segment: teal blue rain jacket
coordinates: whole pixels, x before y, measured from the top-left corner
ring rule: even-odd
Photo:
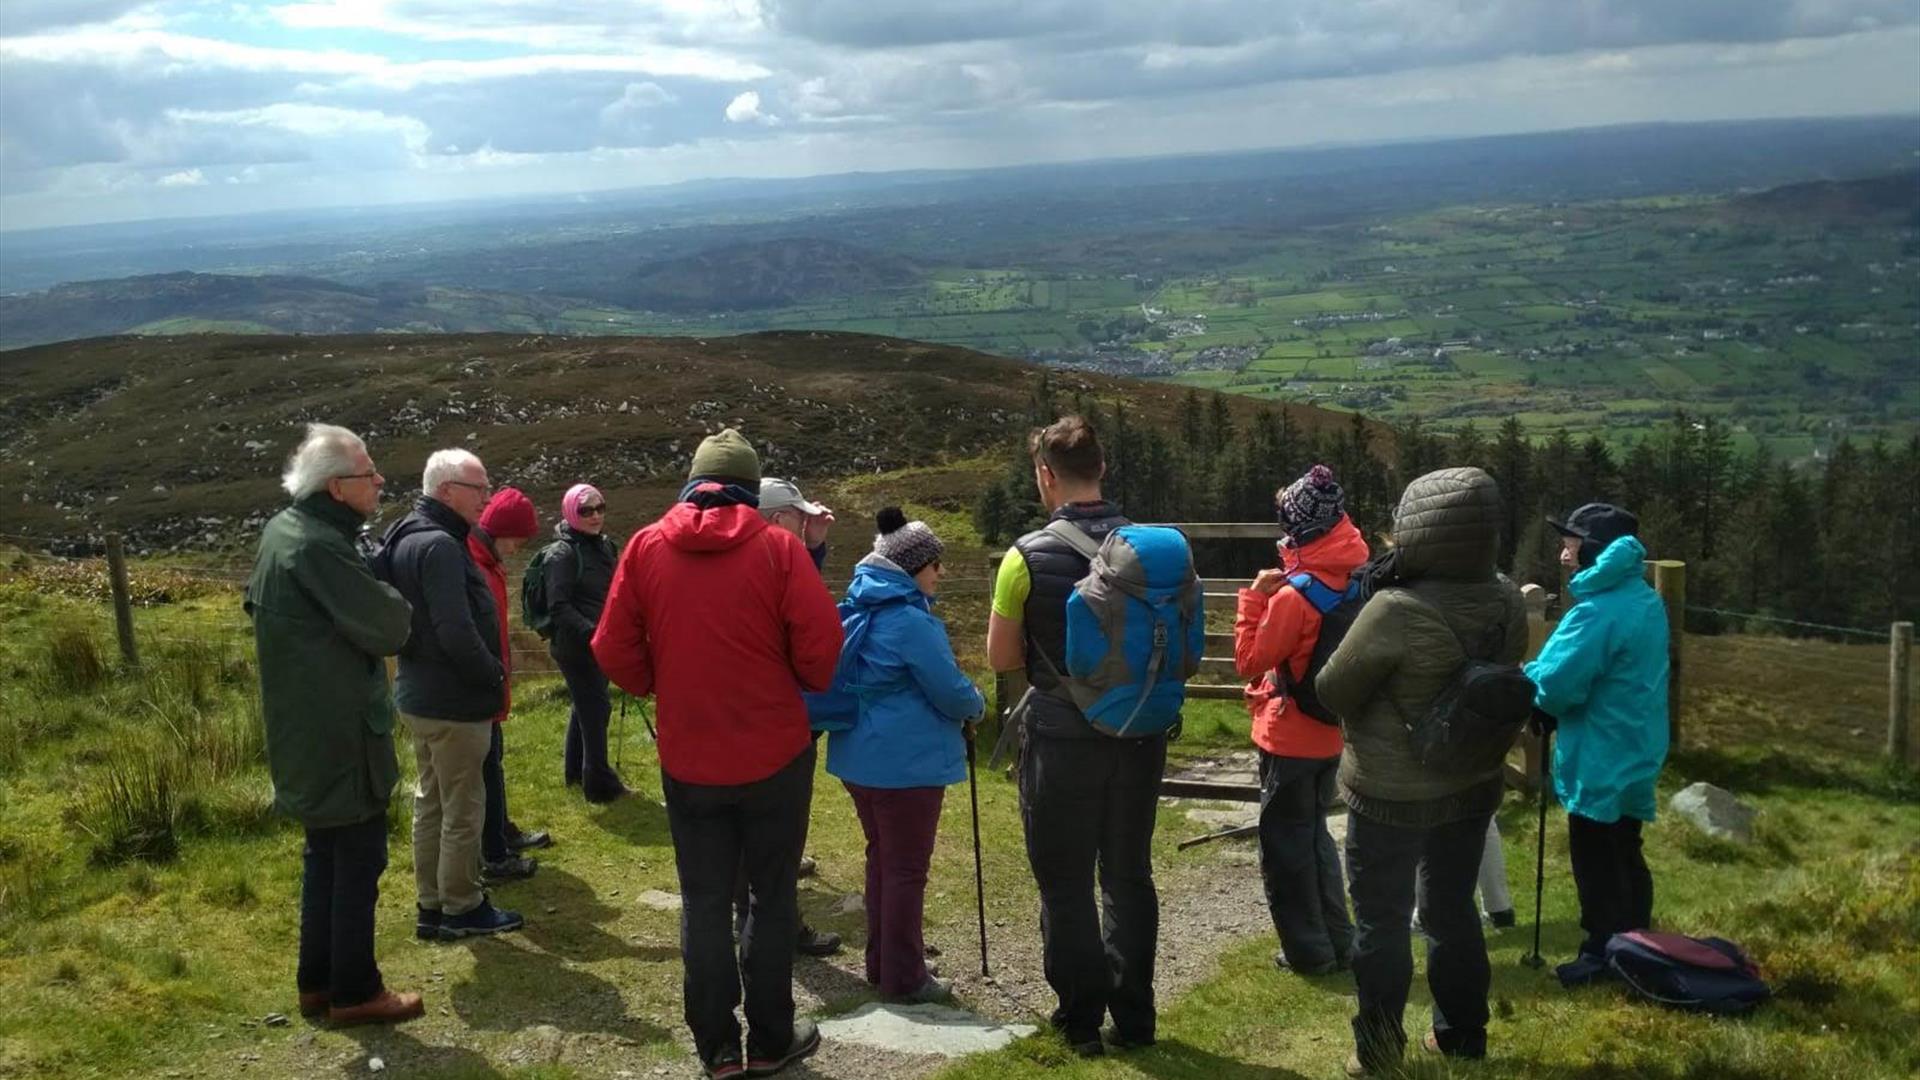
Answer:
[[[846,644],[833,689],[858,699],[857,716],[848,728],[829,731],[827,771],[846,782],[876,788],[945,786],[966,779],[963,723],[983,714],[985,700],[957,664],[944,624],[929,611],[930,599],[894,563],[871,555],[857,566],[842,609]]]
[[[1657,779],[1669,747],[1668,692],[1668,624],[1661,598],[1644,580],[1645,547],[1630,535],[1611,542],[1591,566],[1573,577],[1569,589],[1576,601],[1526,671],[1538,686],[1536,705],[1559,721],[1553,759],[1556,794],[1569,812],[1604,824],[1625,816],[1648,822],[1655,819]]]

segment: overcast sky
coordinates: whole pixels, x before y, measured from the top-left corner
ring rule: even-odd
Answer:
[[[205,213],[593,190],[720,176],[771,176],[944,167],[1546,129],[1625,122],[1920,111],[1920,0],[601,0],[0,0],[0,229]]]

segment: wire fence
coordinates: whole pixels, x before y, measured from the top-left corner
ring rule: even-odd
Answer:
[[[1723,632],[1684,634],[1681,651],[1686,736],[1724,745],[1807,744],[1861,758],[1886,752],[1891,705],[1889,628],[1839,626],[1760,613],[1689,604],[1689,622],[1705,621]],[[209,650],[224,663],[253,662],[253,637],[242,603],[252,555],[239,553],[129,560],[135,641],[143,655]],[[64,601],[47,606],[48,618],[97,638],[105,656],[113,651],[115,625],[104,539],[83,552],[69,539],[0,532],[0,578],[35,595]],[[980,663],[993,575],[958,558],[941,582],[942,612],[963,662]],[[47,661],[47,637],[10,627],[0,634],[0,665],[17,676]],[[542,639],[517,623],[510,633],[514,674],[525,679],[560,674]],[[532,552],[525,550],[508,559],[509,600],[516,608],[519,577]],[[1231,630],[1231,602],[1210,603],[1209,631]],[[852,567],[829,564],[828,586],[842,596]],[[1920,715],[1920,686],[1907,680],[1907,716]],[[1535,626],[1536,644],[1552,627],[1547,623]]]

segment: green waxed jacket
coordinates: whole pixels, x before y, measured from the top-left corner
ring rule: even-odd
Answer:
[[[1495,480],[1477,468],[1451,468],[1427,474],[1410,483],[1395,513],[1393,564],[1315,681],[1318,695],[1341,719],[1346,741],[1338,776],[1341,793],[1351,810],[1389,824],[1417,827],[1439,825],[1494,810],[1501,799],[1502,777],[1498,766],[1478,775],[1441,772],[1421,765],[1407,732],[1407,720],[1424,714],[1464,661],[1463,641],[1482,658],[1517,663],[1529,646],[1525,609],[1518,587],[1495,570],[1503,503]]]
[[[256,562],[247,587],[245,606],[254,623],[268,758],[277,808],[312,829],[352,824],[384,813],[400,773],[393,743],[394,710],[384,657],[398,652],[410,636],[411,608],[396,590],[374,578],[353,543],[363,519],[352,509],[322,492],[299,501],[271,518],[262,532]]]

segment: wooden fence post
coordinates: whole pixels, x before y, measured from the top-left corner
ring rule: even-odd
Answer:
[[[119,533],[108,533],[106,540],[107,558],[109,563],[111,590],[115,611],[116,629],[122,657],[129,667],[137,669],[140,665],[134,634],[129,587],[122,538]]]
[[[1892,761],[1903,766],[1909,762],[1911,682],[1911,660],[1914,624],[1910,620],[1892,623],[1890,636],[1888,736],[1887,753]]]
[[[1685,630],[1686,563],[1675,560],[1657,560],[1653,562],[1654,584],[1665,606],[1669,628],[1669,699],[1670,747],[1678,749],[1682,736],[1682,706],[1684,683],[1683,665]]]

